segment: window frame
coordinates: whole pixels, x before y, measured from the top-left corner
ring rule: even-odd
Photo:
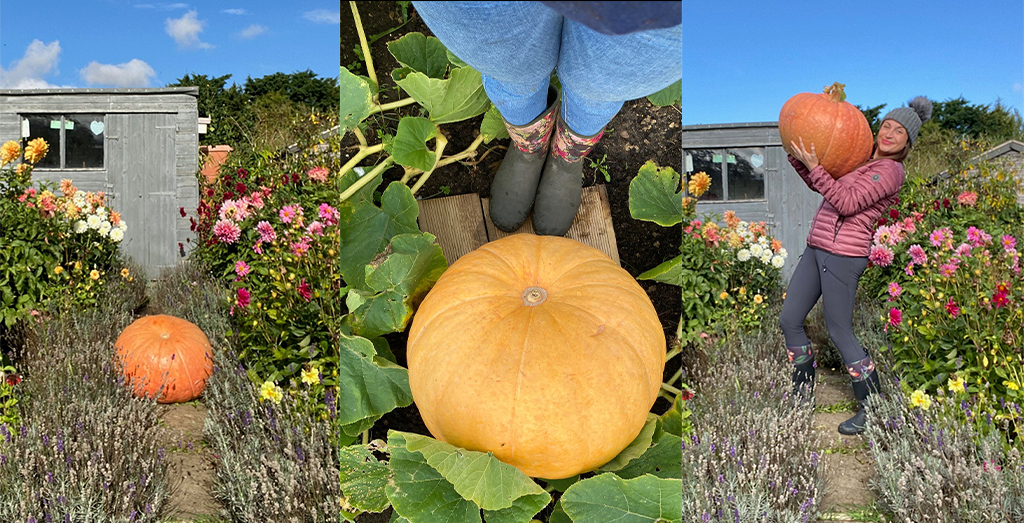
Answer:
[[[766,175],[762,181],[763,197],[757,198],[731,199],[729,193],[729,185],[728,156],[730,150],[739,149],[763,149],[762,154],[767,165],[768,147],[761,145],[753,145],[750,146],[695,147],[684,149],[684,162],[690,162],[684,164],[688,178],[695,172],[692,167],[692,159],[691,152],[701,150],[712,151],[712,157],[716,154],[721,154],[721,160],[718,164],[721,172],[721,183],[723,194],[723,198],[719,200],[710,200],[698,197],[698,203],[754,202],[766,202],[768,193],[767,180],[767,166],[765,167]]]
[[[49,144],[51,153],[55,150],[59,153],[59,167],[38,167],[33,170],[44,172],[57,172],[61,171],[74,172],[94,172],[106,170],[108,163],[106,138],[107,126],[106,113],[86,111],[84,112],[26,112],[18,114],[22,127],[21,140],[23,150],[32,136],[24,136],[29,134],[29,117],[60,117],[61,123],[59,137],[59,142],[55,148],[54,144]],[[67,141],[66,134],[66,127],[70,116],[78,116],[81,115],[96,115],[103,124],[102,166],[96,167],[87,167],[75,168],[66,166],[67,157],[66,146]]]

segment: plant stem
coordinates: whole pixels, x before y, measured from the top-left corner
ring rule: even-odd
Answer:
[[[681,347],[676,347],[667,353],[665,360],[668,361],[672,359],[674,357],[680,354],[682,350]]]
[[[674,394],[672,395],[677,395],[681,394],[681,390],[672,386],[667,383],[662,383],[661,385],[661,389],[668,392]]]
[[[351,129],[353,133],[357,138],[360,144],[361,148],[367,148],[367,143],[366,139],[358,127],[354,127]]]
[[[371,109],[367,116],[408,105],[416,103],[416,99],[409,97],[394,102],[377,105]],[[374,100],[376,102],[376,96]]]
[[[439,161],[448,142],[445,136],[439,132],[435,139],[435,164],[431,169],[423,174],[412,188],[412,194],[415,195],[429,177],[432,172],[439,166],[440,161]]]
[[[369,431],[367,430],[362,432],[361,436],[361,440],[363,445],[367,445],[369,442]]]
[[[383,150],[383,144],[376,144],[378,145],[362,148],[359,149],[361,150],[341,168],[339,176],[342,176],[357,165],[361,161],[368,156],[374,154]]]
[[[365,174],[351,186],[343,192],[339,198],[339,202],[343,202],[364,186],[378,174],[379,174],[391,166],[395,161],[389,156],[384,161],[384,162],[378,165],[371,171]]]
[[[472,142],[470,146],[462,152],[444,159],[438,162],[435,168],[451,164],[472,156],[476,154],[476,150],[483,141],[483,137],[481,134]]]
[[[375,86],[379,86],[374,69],[369,47],[357,8],[357,2],[350,0],[350,4],[353,14],[353,16],[357,30],[369,78],[374,82]],[[372,101],[376,102],[379,96],[375,94]]]
[[[677,380],[681,378],[682,374],[682,368],[681,368],[665,383],[671,384],[675,383]]]

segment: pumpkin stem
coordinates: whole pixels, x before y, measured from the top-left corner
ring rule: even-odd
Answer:
[[[831,85],[824,88],[824,92],[828,97],[830,101],[838,103],[845,102],[846,96],[844,89],[846,85],[836,82]]]
[[[523,291],[522,297],[524,305],[529,306],[536,306],[541,304],[546,300],[547,296],[546,290],[540,287],[528,287]]]

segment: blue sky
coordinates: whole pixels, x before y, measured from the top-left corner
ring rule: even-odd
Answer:
[[[1024,112],[1024,0],[979,0],[971,2],[944,0],[867,0],[850,2],[735,0],[684,0],[683,75],[683,124],[701,124],[776,121],[782,105],[791,96],[801,92],[817,92],[836,81],[846,84],[847,101],[863,107],[888,104],[884,111],[903,105],[918,94],[940,102],[962,96],[973,104],[994,104],[999,98],[1005,106]]]
[[[310,69],[320,77],[338,77],[340,2],[327,0],[261,1],[244,0],[179,3],[138,0],[45,0],[30,2],[4,0],[0,6],[0,88],[91,87],[162,87],[190,73],[211,76],[232,75],[228,85],[278,72],[289,73]]]

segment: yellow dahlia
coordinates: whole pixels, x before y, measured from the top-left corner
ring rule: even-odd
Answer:
[[[710,188],[711,180],[709,176],[703,171],[701,171],[693,175],[690,180],[688,186],[689,192],[694,196],[700,196]]]
[[[49,146],[43,138],[37,138],[30,141],[25,149],[25,158],[27,162],[34,164],[42,160],[48,152]]]
[[[19,157],[21,152],[20,145],[14,141],[9,141],[0,146],[0,166],[2,166],[12,162]]]

